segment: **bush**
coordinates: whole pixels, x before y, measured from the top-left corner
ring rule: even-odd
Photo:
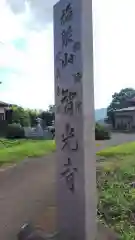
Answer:
[[[22,125],[14,123],[12,124],[8,124],[7,131],[7,138],[24,138],[25,134],[24,132],[24,128],[20,126]]]
[[[110,138],[110,132],[106,127],[99,125],[101,124],[96,123],[95,130],[95,140],[109,140]]]

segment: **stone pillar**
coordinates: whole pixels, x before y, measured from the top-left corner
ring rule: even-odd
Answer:
[[[93,46],[92,23],[92,0],[62,0],[54,6],[54,48],[55,80],[55,92],[56,114],[55,118],[56,134],[57,156],[57,176],[58,210],[57,214],[58,230],[60,233],[60,240],[95,240],[96,236],[96,171],[95,148],[95,132],[94,109],[93,67]]]

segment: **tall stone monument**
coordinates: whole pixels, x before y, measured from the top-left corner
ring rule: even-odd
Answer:
[[[55,120],[56,130],[57,160],[58,169],[57,173],[58,187],[57,191],[58,195],[58,209],[57,216],[58,230],[60,234],[60,240],[95,240],[96,236],[96,172],[95,149],[95,138],[94,134],[95,130],[94,117],[94,99],[93,76],[93,46],[92,23],[92,0],[60,0],[54,7],[54,34],[55,88],[56,116]]]

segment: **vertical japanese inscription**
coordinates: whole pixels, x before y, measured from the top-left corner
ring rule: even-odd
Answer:
[[[70,25],[66,31],[65,29],[63,30],[61,36],[62,34],[62,48],[67,47],[69,43],[72,43],[73,42],[72,35],[72,28]]]
[[[65,24],[68,22],[72,23],[71,22],[73,18],[73,11],[71,3],[69,3],[66,7],[66,8],[62,10],[61,19],[60,17],[61,24],[63,28],[61,35],[62,43],[62,49],[67,48],[69,44],[73,43],[73,33],[72,26],[70,25],[67,27],[65,27]],[[68,53],[66,50],[63,54],[63,55],[60,59],[62,68],[64,68],[68,66],[70,64],[74,64],[75,58],[75,57],[74,53]]]
[[[68,150],[75,151],[79,150],[78,149],[78,141],[75,136],[75,129],[73,127],[72,128],[68,122],[65,127],[65,132],[66,133],[62,134],[62,144],[63,142],[62,150],[64,150],[67,146],[68,148]],[[74,142],[71,141],[73,140]]]
[[[57,84],[56,91],[57,98],[59,99],[59,104],[57,107],[57,113],[67,115],[67,120],[64,126],[63,132],[61,134],[61,151],[67,152],[63,160],[63,168],[60,174],[65,180],[66,185],[69,190],[73,193],[75,192],[75,183],[76,177],[75,179],[76,174],[79,171],[75,165],[75,155],[79,149],[79,145],[78,140],[76,136],[76,130],[74,125],[73,127],[72,118],[77,114],[81,114],[82,102],[79,100],[77,91],[72,89],[74,84],[80,84],[82,77],[82,73],[78,72],[76,73],[72,72],[71,75],[69,69],[69,76],[73,81],[73,85],[70,86],[70,88],[65,88],[62,86],[64,79],[64,72],[66,67],[69,67],[75,63],[76,59],[76,53],[80,50],[81,46],[80,41],[74,41],[74,34],[72,25],[72,21],[74,17],[73,9],[71,3],[68,3],[61,13],[60,20],[61,31],[60,35],[61,41],[61,48],[57,54],[55,58],[57,66],[56,71],[56,80]],[[72,124],[68,123],[71,122]]]
[[[60,100],[60,104],[61,105],[57,106],[57,110],[58,108],[60,109],[61,107],[61,114],[65,114],[70,116],[79,115],[82,111],[82,103],[79,99],[76,91],[72,91],[66,88],[67,89],[61,88],[60,89],[59,83],[57,86],[56,93]]]
[[[75,58],[75,54],[72,52],[68,52],[67,49],[68,45],[72,44],[74,42],[73,39],[73,31],[71,22],[73,18],[73,11],[71,3],[70,3],[68,4],[67,4],[66,8],[62,10],[62,14],[60,20],[62,28],[61,39],[61,45],[63,53],[61,58],[60,59],[62,66],[63,71],[65,69],[64,68],[68,66],[70,64],[74,64]],[[67,122],[65,125],[65,131],[61,136],[61,140],[62,144],[61,151],[74,152],[78,151],[78,140],[76,139],[75,130],[73,126],[71,128],[71,125]],[[67,158],[66,163],[63,164],[63,166],[64,170],[62,171],[61,176],[64,177],[67,186],[69,190],[73,193],[74,193],[75,189],[75,173],[77,173],[77,169],[74,165],[74,159],[70,158],[67,153]],[[62,88],[61,91],[61,100],[60,98],[61,105],[64,105],[64,111],[65,115],[66,113],[70,115],[70,117],[73,113],[74,105],[74,100],[76,97],[77,93],[72,91],[68,91],[70,90]],[[69,23],[69,25],[67,24],[65,23]]]
[[[70,158],[68,158],[68,162],[64,164],[64,168],[65,168],[63,172],[61,173],[62,177],[65,177],[66,182],[69,189],[72,193],[74,193],[75,187],[75,173],[77,173],[77,168],[73,167],[72,162]]]
[[[72,20],[73,16],[73,12],[71,3],[69,3],[66,7],[66,8],[62,10],[62,14],[60,19],[61,25],[63,25],[67,22]]]

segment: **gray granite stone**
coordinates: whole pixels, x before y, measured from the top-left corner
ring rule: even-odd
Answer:
[[[57,218],[59,235],[60,240],[95,240],[96,234],[96,171],[95,148],[95,141],[94,104],[93,73],[93,48],[92,25],[92,0],[59,0],[61,1],[54,6],[54,38],[55,48],[54,52],[55,78],[55,91],[56,113],[55,119],[56,133],[57,157],[57,180],[58,186],[57,190],[58,200],[57,204],[58,208]]]

